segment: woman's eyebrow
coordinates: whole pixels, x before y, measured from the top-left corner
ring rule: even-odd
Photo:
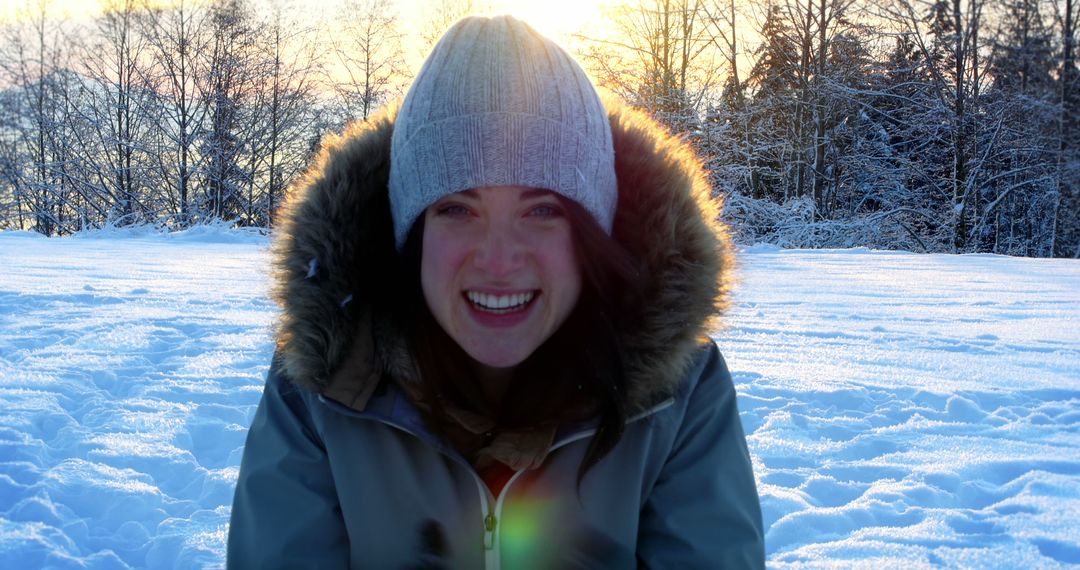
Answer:
[[[522,192],[519,197],[519,200],[522,201],[528,200],[536,198],[549,196],[553,194],[552,191],[544,189],[530,189]]]

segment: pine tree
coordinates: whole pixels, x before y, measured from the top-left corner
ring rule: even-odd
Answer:
[[[754,197],[783,201],[798,195],[798,189],[794,184],[793,170],[800,161],[795,155],[803,152],[796,137],[799,130],[797,122],[798,90],[801,84],[798,68],[800,58],[794,31],[787,21],[782,6],[773,4],[769,6],[761,31],[762,42],[755,52],[756,60],[749,74],[747,82],[754,92],[751,102],[749,129],[757,145],[753,166],[759,183],[754,190]]]

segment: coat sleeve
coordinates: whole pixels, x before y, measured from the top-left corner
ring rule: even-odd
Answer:
[[[669,455],[646,501],[641,514],[638,542],[639,568],[764,568],[764,545],[761,509],[746,441],[737,410],[735,390],[727,367],[716,346],[712,345],[695,371],[699,371],[689,383],[688,403]]]
[[[231,569],[261,568],[344,568],[348,567],[349,545],[326,451],[312,423],[307,398],[280,373],[275,357],[245,444],[232,508],[227,549],[227,567]]]

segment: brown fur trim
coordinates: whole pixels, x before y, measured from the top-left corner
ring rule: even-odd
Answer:
[[[385,268],[393,266],[395,258],[387,185],[393,109],[366,122],[354,124],[340,135],[326,139],[317,160],[295,187],[284,208],[273,249],[276,285],[273,294],[282,309],[277,335],[277,345],[286,374],[297,383],[322,391],[328,387],[332,373],[343,362],[356,334],[369,335],[373,300],[371,285]],[[381,367],[373,357],[372,372]]]
[[[353,394],[363,389],[347,385],[389,372],[400,378],[411,376],[411,361],[392,323],[380,322],[374,309],[378,279],[396,263],[387,190],[390,139],[396,107],[327,141],[316,163],[294,188],[275,239],[275,298],[283,310],[276,341],[287,375],[297,383],[330,394]],[[643,114],[608,100],[619,186],[619,199],[613,234],[643,266],[647,277],[646,300],[632,330],[620,331],[628,351],[628,413],[638,412],[675,392],[698,347],[726,305],[732,254],[727,231],[717,222],[718,200],[713,197],[702,166],[687,145],[674,138]],[[350,373],[334,375],[345,366]]]
[[[606,102],[611,117],[619,192],[619,202],[613,235],[646,267],[648,283],[638,329],[623,332],[628,352],[628,409],[639,411],[672,394],[690,364],[696,348],[704,341],[715,317],[726,307],[727,284],[724,277],[730,270],[731,246],[726,229],[718,222],[719,201],[713,197],[704,169],[689,146],[671,136],[657,123],[639,111]]]

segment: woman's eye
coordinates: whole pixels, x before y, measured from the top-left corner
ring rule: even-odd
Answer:
[[[529,211],[529,215],[531,216],[543,218],[553,218],[562,216],[562,211],[556,206],[548,204],[541,204],[534,207]]]
[[[461,217],[468,216],[470,212],[466,207],[458,204],[447,204],[436,208],[436,215],[440,216],[455,217]]]

